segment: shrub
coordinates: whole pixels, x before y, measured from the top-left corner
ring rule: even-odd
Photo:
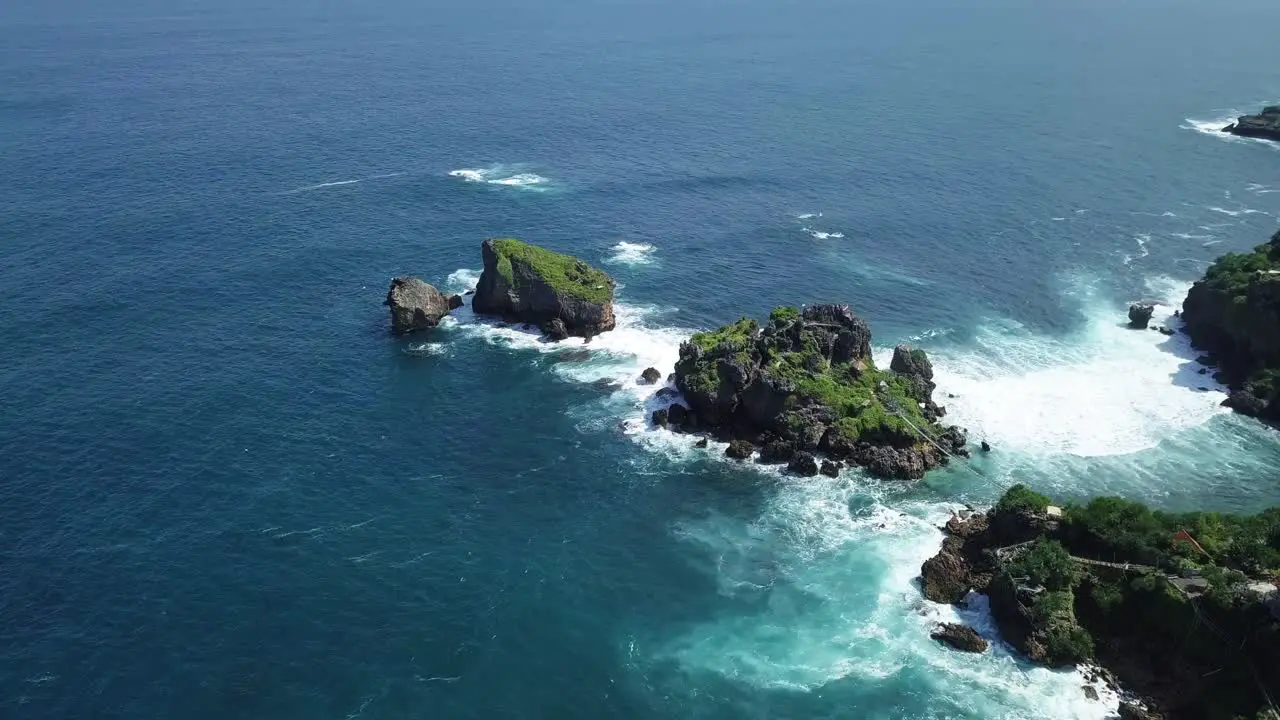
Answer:
[[[1050,591],[1059,591],[1068,590],[1075,585],[1078,575],[1075,565],[1068,552],[1057,540],[1036,539],[1030,547],[1008,565],[1007,571],[1015,577],[1028,579],[1030,583],[1044,587]]]
[[[1031,490],[1023,484],[1016,484],[1008,489],[997,503],[996,510],[1001,513],[1040,513],[1051,504],[1050,498]]]

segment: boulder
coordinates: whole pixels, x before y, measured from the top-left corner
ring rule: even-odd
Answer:
[[[915,349],[908,345],[897,345],[894,350],[890,365],[891,370],[900,374],[920,377],[926,380],[933,380],[934,373],[931,362],[923,350]]]
[[[654,410],[651,416],[652,423],[656,426],[666,428],[669,424],[669,410],[665,408]]]
[[[1081,686],[1085,696],[1088,700],[1095,701],[1099,701],[1099,694],[1096,688],[1090,685]]]
[[[448,306],[451,311],[462,307],[464,303],[462,296],[455,294],[448,297]]]
[[[823,475],[834,478],[838,477],[841,469],[840,463],[835,462],[828,460],[824,460],[821,465],[820,472]]]
[[[794,474],[806,477],[816,476],[819,472],[819,467],[816,457],[811,453],[806,451],[802,451],[795,454],[787,466],[788,471]]]
[[[666,400],[673,399],[679,395],[678,391],[668,387],[661,388],[655,393],[654,397],[660,400]]]
[[[989,646],[988,641],[983,638],[973,629],[965,625],[952,623],[945,623],[940,625],[931,634],[931,638],[960,651],[975,653],[985,652]]]
[[[670,424],[678,427],[686,425],[688,421],[688,410],[683,405],[677,404],[672,404],[668,409],[669,420]]]
[[[785,463],[790,461],[796,455],[796,448],[791,442],[781,439],[774,439],[764,444],[761,448],[758,461],[763,464]]]
[[[1160,333],[1166,336],[1172,336],[1176,334],[1175,330],[1166,326],[1160,326],[1156,328]]]
[[[1148,326],[1154,312],[1155,306],[1149,303],[1136,303],[1131,305],[1128,310],[1129,326],[1135,329],[1146,329]]]
[[[1147,709],[1141,705],[1133,702],[1125,701],[1120,703],[1118,710],[1121,720],[1162,720],[1163,716]]]
[[[509,238],[485,240],[482,246],[484,268],[471,306],[478,314],[497,315],[512,321],[532,323],[542,328],[549,338],[555,338],[548,324],[555,320],[560,320],[567,335],[589,338],[601,332],[614,329],[616,322],[613,309],[614,280],[608,275],[577,258]]]
[[[392,332],[398,335],[435,328],[441,319],[455,307],[451,298],[446,297],[434,287],[415,277],[396,277],[392,281],[384,303],[390,310]]]
[[[967,561],[956,551],[945,548],[940,553],[924,562],[921,569],[923,595],[931,601],[946,604],[955,604],[961,602],[971,589],[970,570]]]
[[[709,445],[709,440],[704,437],[699,440],[695,443],[695,447],[701,449],[706,449]]]
[[[1236,122],[1224,128],[1222,131],[1240,136],[1280,141],[1280,106],[1267,106],[1257,115],[1248,115],[1239,117]]]
[[[1233,392],[1222,402],[1222,406],[1229,408],[1244,415],[1252,417],[1262,417],[1267,411],[1267,402],[1246,390],[1238,390]]]
[[[541,331],[548,340],[557,342],[566,339],[570,336],[568,330],[563,321],[559,318],[554,318],[543,323],[540,328]]]
[[[744,460],[750,458],[754,451],[754,448],[751,443],[741,440],[735,440],[730,442],[728,447],[725,452],[726,456],[731,458]]]
[[[980,445],[981,451],[985,453],[990,452],[992,448],[988,441],[982,440]]]
[[[652,385],[657,383],[662,377],[660,372],[656,369],[652,367],[648,367],[642,373],[640,379],[642,384]]]

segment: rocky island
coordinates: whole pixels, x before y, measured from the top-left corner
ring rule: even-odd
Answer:
[[[613,300],[616,283],[609,275],[577,258],[552,251],[514,239],[488,239],[481,245],[484,267],[472,303],[475,313],[500,316],[508,321],[536,324],[550,340],[561,340],[573,335],[588,338],[615,327]]]
[[[1184,303],[1182,315],[1186,330],[1195,346],[1209,354],[1209,360],[1219,365],[1221,378],[1233,390],[1225,404],[1241,413],[1273,421],[1280,420],[1280,234],[1279,230],[1264,244],[1247,253],[1232,253],[1219,258],[1192,287]]]
[[[1223,128],[1224,132],[1240,136],[1280,141],[1280,106],[1267,106],[1257,115],[1248,115],[1239,117],[1237,121]]]
[[[990,512],[954,516],[946,525],[942,550],[922,565],[922,589],[927,598],[942,603],[963,603],[970,589],[986,594],[1002,639],[1035,663],[1058,667],[1094,660],[1107,668],[1124,688],[1146,697],[1145,703],[1122,706],[1122,717],[1222,719],[1271,717],[1263,688],[1280,688],[1280,598],[1275,584],[1280,564],[1280,507],[1253,516],[1154,512],[1140,504],[1113,497],[1096,498],[1086,504],[1055,507],[1048,498],[1019,485],[1009,489]],[[962,634],[952,627],[935,634],[947,642]]]
[[[802,308],[782,307],[775,309],[764,327],[748,318],[710,332],[694,334],[681,348],[673,379],[689,406],[675,405],[655,413],[654,421],[687,432],[708,432],[731,442],[727,454],[743,460],[759,449],[761,463],[787,463],[790,470],[803,475],[836,474],[844,461],[863,467],[871,474],[883,478],[915,479],[948,460],[949,455],[967,455],[965,431],[937,423],[946,411],[933,402],[933,369],[924,351],[904,346],[896,347],[889,371],[877,369],[871,356],[871,330],[845,305],[815,305]],[[815,453],[823,453],[828,458],[820,463]]]

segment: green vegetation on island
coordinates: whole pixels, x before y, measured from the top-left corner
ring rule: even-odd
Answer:
[[[926,470],[946,461],[948,454],[965,453],[963,432],[936,423],[943,411],[932,401],[932,370],[925,352],[903,346],[896,349],[892,370],[878,370],[870,354],[870,329],[845,306],[819,305],[804,308],[780,307],[773,310],[766,326],[745,318],[712,331],[694,334],[684,346],[675,369],[677,384],[692,408],[680,416],[685,430],[712,430],[761,445],[768,460],[785,462],[797,453],[823,452],[835,460],[848,460],[884,477],[920,477]]]
[[[493,239],[493,246],[498,256],[497,271],[509,285],[515,283],[513,262],[525,264],[555,291],[574,298],[588,302],[602,303],[612,301],[614,282],[609,275],[576,257],[555,252],[511,238]]]

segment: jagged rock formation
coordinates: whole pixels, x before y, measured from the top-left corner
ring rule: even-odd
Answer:
[[[888,478],[917,478],[955,454],[967,455],[965,431],[936,424],[945,411],[933,402],[933,370],[924,352],[904,346],[896,349],[890,372],[877,369],[872,359],[870,328],[845,306],[818,305],[801,308],[776,308],[764,328],[748,318],[710,332],[696,334],[681,347],[674,380],[691,407],[680,430],[709,432],[762,447],[761,462],[793,462],[799,453],[821,452],[836,460],[847,460],[864,467],[873,475]],[[806,459],[796,465],[804,472],[821,470],[815,459],[812,467]]]
[[[1155,308],[1154,304],[1148,303],[1137,303],[1130,305],[1128,312],[1129,326],[1135,329],[1147,329]]]
[[[569,336],[590,337],[616,327],[613,306],[614,280],[607,274],[574,257],[557,253],[513,239],[493,239],[484,241],[482,248],[484,267],[472,304],[476,313],[495,315],[514,321],[531,323],[540,327],[549,339],[562,339]]]
[[[397,277],[392,280],[384,303],[390,310],[392,331],[397,335],[436,328],[441,319],[451,311],[462,305],[461,296],[445,296],[433,286],[416,277]]]

